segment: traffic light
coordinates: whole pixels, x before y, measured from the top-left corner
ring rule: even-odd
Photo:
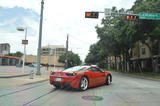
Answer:
[[[85,12],[85,18],[98,18],[99,16],[99,12]]]
[[[126,16],[127,20],[131,20],[135,21],[139,19],[139,16],[133,15],[128,15]]]

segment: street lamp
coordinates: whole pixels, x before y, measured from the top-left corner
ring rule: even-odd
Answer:
[[[20,31],[24,31],[25,29],[25,40],[22,40],[22,44],[24,44],[24,50],[23,63],[22,71],[24,74],[24,68],[25,62],[26,50],[26,45],[28,44],[28,40],[26,40],[27,38],[27,28],[21,27],[17,27],[17,30]]]

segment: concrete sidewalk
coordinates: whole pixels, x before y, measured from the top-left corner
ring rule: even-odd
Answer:
[[[32,69],[33,70],[35,74],[36,71],[35,68],[26,66],[25,65],[24,72],[21,67],[11,66],[0,66],[0,78],[12,78],[16,77],[29,76]],[[48,73],[50,72],[48,72],[43,68],[40,70],[43,71],[42,74],[46,75],[50,75]]]
[[[8,80],[6,79],[10,80],[9,79],[13,80],[12,79],[17,81],[18,82],[22,84],[29,84],[41,82],[49,80],[49,74],[51,70],[60,70],[64,69],[60,67],[52,68],[54,67],[49,67],[48,71],[46,68],[47,67],[42,67],[41,70],[41,75],[36,75],[36,70],[37,72],[36,68],[25,66],[25,68],[24,72],[22,72],[22,68],[21,68],[14,66],[0,66],[0,80],[6,80],[4,79]],[[33,78],[31,78],[30,73],[31,70],[33,70],[34,74],[33,73]]]
[[[36,71],[36,66],[35,68],[31,67],[25,66],[24,70],[25,68],[24,72],[21,67],[11,66],[0,66],[0,78],[9,78],[18,77],[25,76],[29,76],[31,71],[34,71],[34,75],[35,74],[37,70]],[[45,75],[49,76],[49,72],[52,70],[57,70],[62,69],[64,69],[60,67],[56,67],[55,69],[53,67],[49,67],[48,71],[46,68],[47,67],[41,67],[41,75]]]
[[[160,78],[159,77],[151,76],[146,76],[140,73],[139,74],[131,73],[126,73],[118,71],[114,71],[110,70],[109,72],[116,74],[124,75],[130,77],[144,79],[158,81],[160,81]],[[105,71],[107,71],[106,69]]]
[[[36,68],[25,66],[25,70],[26,71],[22,72],[22,68],[21,67],[11,66],[0,66],[0,81],[5,83],[5,82],[7,83],[11,81],[13,82],[13,81],[18,85],[26,85],[30,84],[43,82],[45,81],[49,81],[49,74],[52,69],[53,71],[53,68],[49,68],[47,71],[46,67],[42,67],[41,70],[41,75],[36,75],[36,70],[37,72]],[[31,70],[33,70],[34,74],[33,73],[33,78],[31,78],[30,73]],[[56,71],[58,69],[57,67]]]

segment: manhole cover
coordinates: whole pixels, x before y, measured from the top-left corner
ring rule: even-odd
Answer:
[[[103,100],[103,97],[97,96],[82,96],[82,99],[87,100],[95,101],[99,101]]]

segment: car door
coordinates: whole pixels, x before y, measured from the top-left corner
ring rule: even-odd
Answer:
[[[95,68],[95,72],[97,75],[97,79],[96,77],[97,84],[101,84],[105,82],[106,81],[106,77],[104,72],[98,68]]]
[[[98,85],[104,83],[105,79],[105,73],[104,73],[100,70],[97,68],[93,67],[88,69],[90,71],[91,79],[90,77],[90,82],[95,85]]]
[[[96,80],[96,84],[100,84],[104,83],[106,79],[105,74],[105,73],[98,68],[94,68],[94,71],[97,77]]]

